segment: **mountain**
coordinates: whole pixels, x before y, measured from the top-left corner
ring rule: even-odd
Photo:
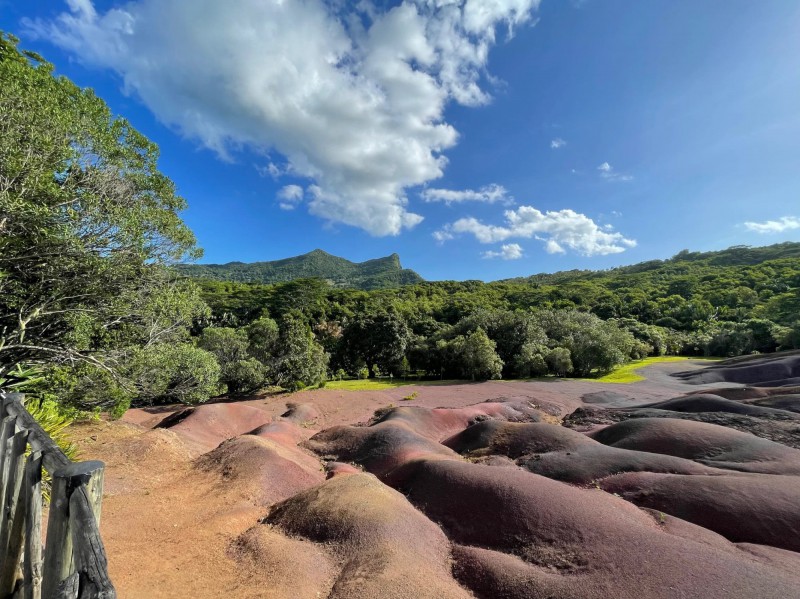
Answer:
[[[326,280],[336,287],[361,289],[366,290],[395,287],[422,282],[422,277],[412,270],[402,268],[399,255],[395,253],[389,256],[357,263],[327,253],[319,249],[303,255],[280,260],[249,263],[235,262],[224,264],[181,264],[176,266],[177,271],[188,277],[208,280],[271,284],[290,281],[303,278],[318,278]]]
[[[645,275],[662,281],[683,275],[691,271],[702,271],[706,275],[712,272],[720,273],[727,269],[739,269],[759,265],[765,262],[786,259],[796,260],[800,258],[800,242],[785,242],[768,246],[756,247],[740,245],[717,251],[703,252],[692,252],[684,250],[667,260],[653,260],[606,270],[576,270],[537,274],[529,276],[502,280],[500,283],[529,283],[543,285],[554,285],[565,284],[581,281],[602,281],[610,283],[612,287],[619,287],[626,281],[633,281]]]

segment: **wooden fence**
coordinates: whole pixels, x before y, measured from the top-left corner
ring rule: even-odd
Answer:
[[[97,461],[72,463],[25,408],[23,394],[0,394],[0,547],[0,599],[116,599],[116,593],[107,573],[107,560],[99,529],[104,463]],[[46,538],[42,536],[42,468],[52,476]]]

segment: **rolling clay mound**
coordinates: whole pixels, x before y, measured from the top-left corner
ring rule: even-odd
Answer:
[[[104,496],[123,495],[130,492],[140,490],[174,478],[176,470],[180,470],[189,465],[197,453],[177,434],[163,428],[141,432],[135,436],[126,436],[104,445],[104,460],[111,465],[124,465],[132,463],[149,466],[147,468],[135,469],[128,468],[120,472],[113,468],[104,476]]]
[[[505,597],[512,599],[542,598],[679,597],[728,598],[732,596],[769,598],[797,597],[798,576],[775,566],[754,561],[751,555],[710,534],[695,541],[669,532],[657,519],[622,500],[598,490],[581,489],[519,470],[452,461],[414,461],[392,473],[387,481],[400,490],[433,521],[438,522],[453,543],[454,572],[459,581],[481,598]],[[716,478],[687,476],[683,478]]]
[[[318,410],[309,404],[287,403],[287,411],[281,414],[281,418],[297,424],[311,423],[317,420],[320,416]]]
[[[445,441],[445,445],[471,458],[497,454],[516,460],[516,464],[532,472],[558,480],[578,484],[588,484],[597,479],[622,472],[641,471],[693,474],[717,474],[721,472],[689,460],[659,454],[608,447],[576,431],[547,423],[536,423],[530,424],[495,421],[485,421],[474,425]]]
[[[224,442],[211,452],[205,454],[198,459],[197,465],[200,469],[219,473],[221,484],[229,488],[235,486],[241,490],[241,496],[262,505],[268,505],[287,498],[324,480],[325,476],[321,465],[317,459],[300,448],[282,445],[272,440],[252,435],[243,435]]]
[[[670,455],[693,460],[713,467],[746,472],[777,474],[800,475],[800,451],[750,434],[711,424],[668,418],[636,418],[615,424],[591,434],[593,438],[603,444],[618,448]]]
[[[629,396],[613,391],[600,391],[585,394],[581,396],[582,402],[589,404],[614,405],[628,403],[632,400]]]
[[[229,552],[243,568],[243,577],[254,578],[265,578],[268,582],[259,590],[258,599],[317,599],[328,596],[338,573],[337,558],[323,546],[306,540],[291,538],[268,526],[259,525],[252,528],[238,538]],[[243,594],[238,588],[232,588],[228,594],[229,597],[253,597]]]
[[[472,595],[457,584],[450,573],[448,541],[440,529],[411,506],[404,496],[382,484],[373,476],[366,474],[350,474],[335,477],[321,485],[301,493],[273,507],[265,522],[290,534],[333,546],[342,559],[341,569],[328,596],[332,599],[424,598],[437,599],[469,599]]]
[[[293,422],[277,420],[276,421],[260,426],[247,434],[269,439],[286,446],[293,446],[298,444],[309,437],[309,430],[301,428]]]
[[[271,417],[265,411],[245,405],[233,403],[215,403],[187,409],[168,417],[158,425],[158,428],[166,428],[178,434],[197,447],[207,451],[216,447],[223,441],[251,431],[271,421]]]
[[[789,419],[798,419],[797,415],[789,411],[767,407],[730,400],[714,394],[698,394],[675,398],[642,406],[640,408],[646,408],[688,413],[711,412],[722,412],[747,415],[759,417],[773,417]]]
[[[518,459],[517,463],[528,471],[557,480],[577,484],[587,485],[607,476],[625,472],[649,472],[706,475],[722,474],[724,471],[702,465],[690,460],[659,454],[615,448],[598,444],[594,446],[586,446],[571,452],[559,451]]]
[[[439,442],[445,438],[468,427],[471,422],[494,418],[531,421],[539,417],[538,411],[526,404],[522,405],[487,402],[474,406],[452,409],[413,407],[396,407],[382,411],[369,427],[347,426],[332,427],[317,434],[302,445],[327,459],[348,462],[357,462],[370,472],[382,477],[410,460],[426,457],[440,459],[461,459],[457,453]]]
[[[674,376],[692,384],[709,384],[725,382],[759,386],[768,386],[772,387],[794,385],[800,384],[800,353],[780,353],[775,355],[751,357],[744,359],[727,360],[700,370],[676,373]]]
[[[746,387],[725,387],[708,389],[704,392],[715,395],[728,399],[739,401],[743,401],[768,398],[780,395],[800,395],[800,387],[792,387],[779,389],[760,387],[744,386]],[[697,395],[696,391],[686,395]]]
[[[777,395],[760,399],[748,400],[748,404],[772,408],[784,411],[788,411],[800,414],[800,394],[791,394],[789,395]]]
[[[463,408],[448,408],[400,407],[389,409],[384,412],[375,420],[374,424],[391,422],[396,423],[403,423],[420,435],[437,442],[447,438],[457,432],[463,430],[476,421],[490,419],[518,422],[537,422],[541,420],[541,413],[526,402],[514,403],[485,402],[480,404]]]
[[[501,454],[513,459],[529,454],[565,450],[575,450],[585,445],[596,445],[596,442],[582,434],[567,428],[546,423],[520,423],[491,420],[477,423],[442,442],[444,445],[459,453],[477,456],[492,454]]]
[[[732,541],[767,545],[800,552],[800,478],[792,476],[780,476],[753,474],[742,474],[722,476],[688,476],[665,474],[638,473],[619,475],[600,481],[600,487],[611,493],[617,493],[635,504],[664,512],[712,530]]]
[[[379,423],[369,427],[359,427],[347,426],[333,427],[317,434],[303,445],[326,459],[348,462],[357,462],[370,472],[382,476],[410,460],[422,457],[436,457],[442,459],[462,459],[450,449],[415,432],[403,421],[389,421]]]
[[[334,402],[293,405],[281,418],[282,397],[244,404],[215,404],[183,411],[149,434],[132,425],[119,430],[135,459],[140,455],[145,466],[109,462],[109,479],[132,468],[167,472],[143,494],[139,487],[110,496],[103,509],[117,518],[105,520],[115,577],[131,597],[266,597],[272,599],[412,599],[619,599],[731,599],[800,599],[800,476],[781,475],[798,469],[800,452],[724,427],[695,422],[689,418],[719,418],[742,425],[760,422],[797,427],[797,419],[775,420],[773,412],[679,412],[653,408],[629,408],[629,399],[608,395],[583,408],[612,425],[588,435],[546,422],[533,393],[522,399],[508,383],[502,397],[465,407],[461,397],[428,405],[454,405],[448,409],[410,405],[382,410],[369,426],[335,426],[311,435],[310,422],[364,422],[376,404],[371,396],[338,411]],[[727,402],[764,410],[753,402],[793,395],[759,389],[746,396],[707,395],[664,401],[685,389],[673,379],[670,387],[632,398],[683,410],[692,401],[714,408],[736,408]],[[588,382],[542,383],[543,394],[554,388],[570,389],[575,401],[597,387]],[[673,414],[680,418],[639,418],[646,413]],[[776,474],[733,472],[721,468],[772,472]],[[128,524],[135,513],[142,530]],[[159,459],[179,464],[169,470]],[[191,461],[199,447],[205,454]],[[142,555],[146,546],[157,556]]]

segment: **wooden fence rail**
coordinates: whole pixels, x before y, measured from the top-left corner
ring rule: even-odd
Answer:
[[[98,461],[72,463],[24,407],[24,394],[0,393],[0,548],[0,599],[114,599],[117,595],[107,573],[107,559],[99,531],[104,465]],[[52,479],[46,538],[42,536],[42,468],[51,474]]]

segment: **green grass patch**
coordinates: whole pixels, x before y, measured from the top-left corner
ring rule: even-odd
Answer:
[[[630,362],[616,369],[605,376],[595,379],[583,379],[603,383],[627,384],[645,380],[646,377],[639,375],[637,371],[643,368],[654,364],[704,359],[704,358],[673,356],[661,356],[659,357],[652,357]]]
[[[423,386],[430,386],[454,384],[466,382],[462,381],[425,380],[421,381],[415,380],[404,380],[396,378],[392,380],[388,379],[372,379],[329,381],[326,382],[325,389],[355,391],[377,391],[412,385]]]

